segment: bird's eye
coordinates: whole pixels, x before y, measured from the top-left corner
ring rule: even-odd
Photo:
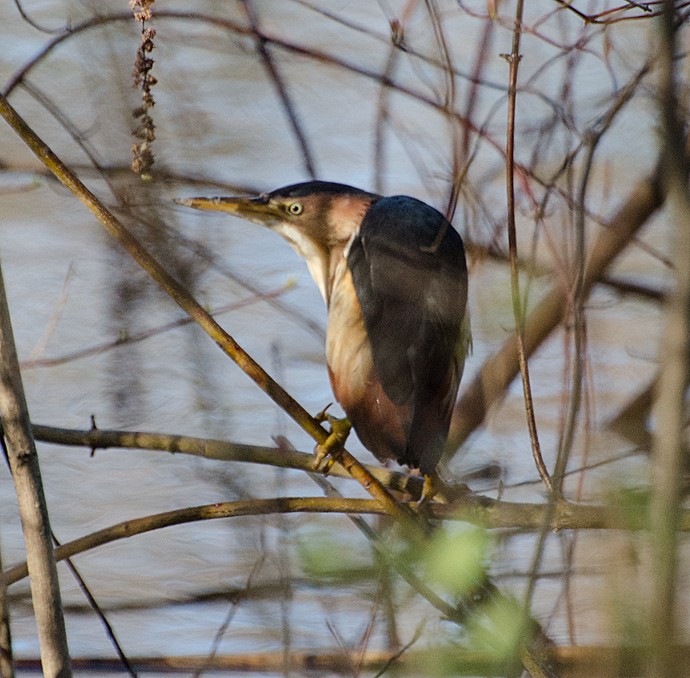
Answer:
[[[295,202],[288,205],[287,209],[290,214],[295,216],[299,215],[303,212],[303,208],[302,204],[298,202]]]

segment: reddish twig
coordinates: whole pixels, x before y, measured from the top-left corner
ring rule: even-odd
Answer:
[[[519,51],[522,20],[523,0],[518,0],[517,5],[511,54],[506,56],[510,65],[509,78],[508,121],[506,152],[506,171],[508,214],[508,231],[512,297],[515,322],[517,354],[523,388],[526,415],[531,444],[532,453],[536,467],[542,480],[549,491],[553,489],[551,479],[542,457],[537,430],[524,337],[524,315],[520,298],[519,274],[515,218],[514,157],[515,135],[515,112],[516,108],[518,67],[521,56]]]

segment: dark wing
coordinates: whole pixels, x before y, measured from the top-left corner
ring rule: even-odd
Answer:
[[[376,201],[366,214],[349,251],[348,262],[372,347],[374,365],[385,392],[394,403],[410,405],[411,417],[407,451],[402,463],[434,469],[446,437],[451,411],[459,381],[457,357],[467,296],[467,272],[464,249],[460,236],[438,211],[414,198],[395,196]]]

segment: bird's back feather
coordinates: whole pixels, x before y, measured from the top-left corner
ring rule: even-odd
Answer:
[[[397,453],[398,461],[428,472],[433,471],[442,452],[465,357],[457,350],[462,338],[467,295],[467,271],[463,244],[459,235],[438,211],[418,200],[403,195],[377,200],[367,212],[348,252],[348,264],[371,345],[374,369],[386,395],[406,412],[408,436],[404,449]]]

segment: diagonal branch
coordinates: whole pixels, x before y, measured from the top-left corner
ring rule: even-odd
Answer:
[[[3,279],[0,270],[0,409],[2,444],[9,463],[16,493],[31,581],[31,596],[38,633],[43,674],[51,678],[68,678],[72,675],[54,551],[52,545],[48,511],[43,488],[37,452],[31,430],[28,410],[21,377]]]
[[[259,19],[255,8],[250,0],[243,0],[242,4],[249,20],[251,28],[255,35],[256,48],[280,99],[301,151],[305,170],[310,178],[316,178],[315,164],[310,145],[295,107],[287,85],[267,45],[267,40],[261,35]]]

